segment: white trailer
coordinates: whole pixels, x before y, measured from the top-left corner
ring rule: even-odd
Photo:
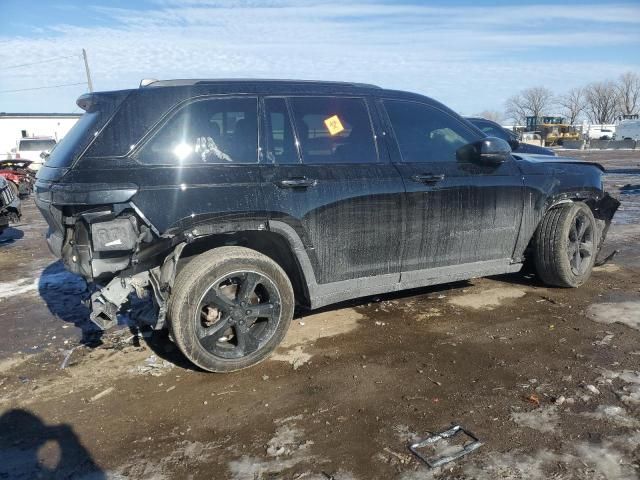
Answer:
[[[634,120],[624,120],[619,123],[616,128],[616,140],[620,140],[631,139],[636,141],[640,140],[640,120]]]
[[[605,124],[597,125],[599,124],[591,124],[586,127],[586,132],[589,139],[598,139],[609,140],[613,139],[616,132],[616,125],[610,124],[609,125]],[[584,128],[583,126],[583,131],[585,131]]]

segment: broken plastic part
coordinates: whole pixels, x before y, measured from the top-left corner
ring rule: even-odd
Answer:
[[[454,425],[453,427],[445,431],[435,434],[409,446],[409,450],[431,468],[435,468],[450,462],[478,449],[482,444],[476,436],[472,433],[459,425]],[[429,458],[422,454],[418,449],[434,445],[437,441],[453,437],[459,433],[463,433],[472,439],[472,442],[462,447],[459,451],[452,454],[442,456],[438,458]]]
[[[613,258],[621,251],[616,249],[604,258],[596,261],[594,265],[597,267],[602,266],[608,263],[613,260]]]
[[[104,330],[114,327],[117,323],[117,314],[122,304],[126,302],[129,296],[132,291],[141,292],[144,287],[148,286],[149,282],[149,272],[144,272],[133,276],[124,278],[120,277],[116,277],[105,287],[91,295],[91,309],[90,320],[100,328]]]

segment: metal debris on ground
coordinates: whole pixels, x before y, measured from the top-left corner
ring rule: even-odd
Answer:
[[[458,425],[453,425],[450,429],[433,435],[410,445],[409,450],[421,460],[430,468],[436,468],[468,454],[474,451],[484,444],[471,432]],[[454,437],[461,432],[470,438],[472,442],[462,446],[459,451],[436,458],[430,458],[422,454],[418,449],[433,446],[439,441]]]
[[[611,253],[603,259],[599,260],[596,260],[595,264],[593,265],[596,267],[602,266],[613,260],[613,258],[621,251],[617,249]]]
[[[93,402],[100,399],[109,394],[113,392],[115,389],[114,387],[110,387],[90,398],[90,402]]]
[[[145,365],[140,365],[135,368],[135,372],[139,374],[149,374],[153,376],[159,376],[163,374],[163,370],[171,369],[175,365],[166,360],[160,360],[156,355],[152,355],[145,359]]]
[[[69,350],[65,351],[65,356],[61,365],[60,369],[65,369],[69,364],[72,355],[75,350],[80,347],[79,345],[74,347]]]

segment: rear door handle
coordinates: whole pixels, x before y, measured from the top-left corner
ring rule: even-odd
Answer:
[[[426,184],[434,184],[444,180],[445,176],[444,174],[416,174],[411,177],[411,179],[416,182]]]
[[[317,184],[317,180],[313,179],[309,179],[305,177],[301,178],[297,178],[287,179],[281,180],[276,182],[276,185],[282,188],[306,188],[315,186]]]

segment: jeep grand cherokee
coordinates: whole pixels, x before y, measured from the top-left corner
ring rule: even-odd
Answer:
[[[178,346],[190,360],[207,371],[226,372],[248,367],[266,358],[284,337],[297,305],[314,308],[357,297],[520,270],[526,258],[531,258],[542,281],[551,286],[577,287],[588,279],[618,202],[603,191],[602,166],[568,158],[512,154],[507,142],[486,135],[444,105],[421,95],[354,83],[252,80],[176,80],[145,82],[139,89],[87,94],[76,101],[86,113],[52,153],[37,175],[37,203],[49,225],[48,244],[69,270],[81,275],[94,285],[91,319],[103,329],[115,325],[118,312],[132,294],[152,296],[154,328],[169,327]]]

